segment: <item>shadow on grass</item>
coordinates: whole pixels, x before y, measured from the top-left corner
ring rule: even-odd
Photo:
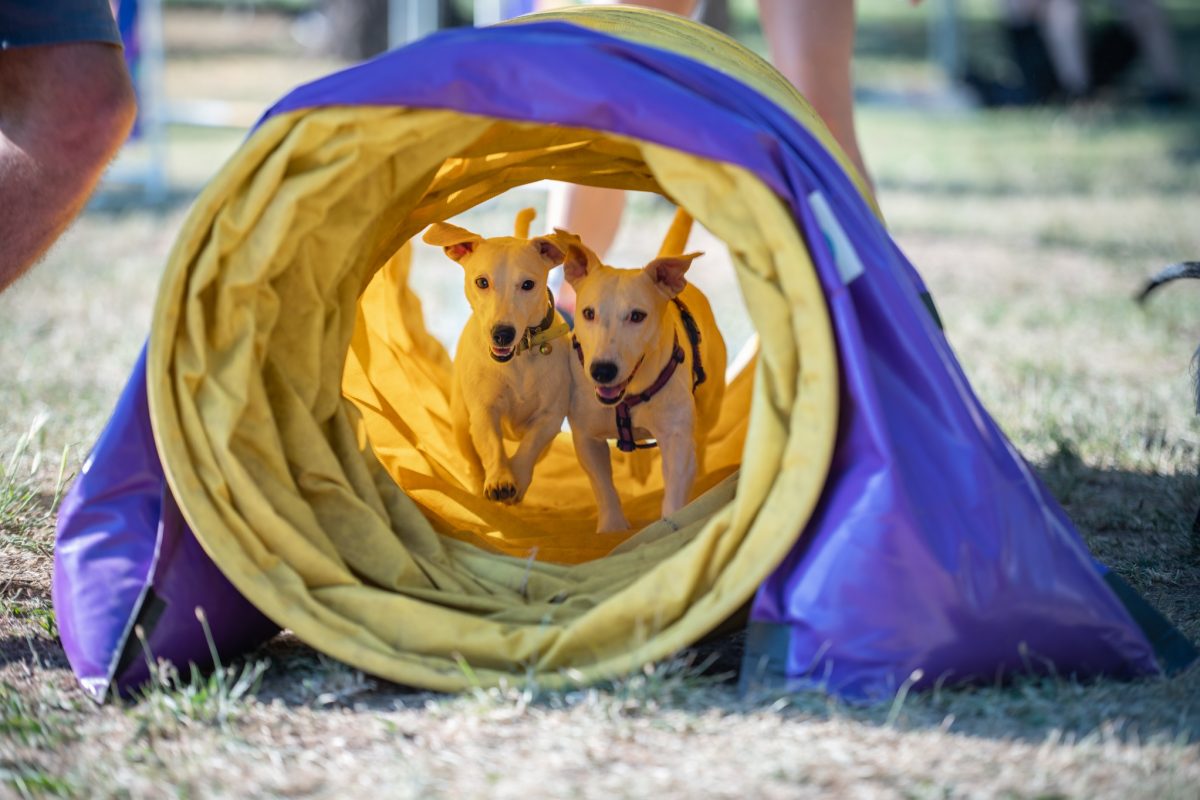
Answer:
[[[1140,537],[1157,548],[1173,548],[1157,554],[1175,561],[1189,559],[1200,568],[1200,541],[1191,528],[1200,500],[1200,473],[1168,475],[1097,468],[1085,463],[1070,444],[1064,440],[1046,462],[1036,465],[1041,477],[1081,530],[1088,536],[1111,534]]]
[[[15,664],[25,665],[30,671],[46,669],[69,669],[69,663],[62,647],[58,642],[36,634],[25,635],[14,633],[0,635],[0,668]]]
[[[415,689],[374,678],[319,654],[289,635],[279,636],[254,654],[273,661],[255,697],[260,702],[339,713],[346,711],[385,713],[406,709],[424,711],[437,717],[500,714],[507,716],[572,710],[612,720],[616,718],[651,717],[666,712],[732,715],[776,715],[796,722],[850,721],[870,728],[947,732],[967,737],[1038,744],[1053,741],[1107,740],[1180,744],[1200,741],[1200,709],[1192,698],[1200,694],[1200,668],[1196,667],[1169,679],[1154,677],[1130,681],[1098,680],[1082,682],[1069,676],[1007,679],[993,683],[955,686],[898,696],[872,705],[854,705],[818,692],[741,696],[724,652],[718,662],[709,660],[713,652],[726,648],[740,652],[738,631],[659,663],[595,685],[552,690],[515,678],[506,686],[449,693]]]
[[[529,691],[552,706],[569,706],[594,689],[584,685],[560,690],[546,690],[516,675],[505,689],[478,689],[459,692],[440,692],[407,686],[369,675],[324,655],[286,631],[264,644],[247,658],[269,660],[271,665],[256,696],[265,702],[277,700],[288,706],[334,710],[349,707],[377,710],[457,703],[465,697],[491,696],[494,701],[501,697]],[[624,678],[599,684],[601,693],[641,676],[656,672],[660,683],[668,676],[673,684],[704,686],[704,706],[729,711],[744,706],[737,693],[737,679],[744,647],[745,632],[739,629],[710,638],[657,665],[651,665]]]
[[[1195,528],[1200,500],[1200,474],[1162,475],[1096,468],[1085,464],[1068,443],[1060,443],[1057,452],[1037,468],[1042,478],[1081,531],[1095,556],[1125,579],[1193,642],[1200,640],[1200,533]]]

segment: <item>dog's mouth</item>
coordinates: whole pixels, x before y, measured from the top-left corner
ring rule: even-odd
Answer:
[[[516,349],[516,344],[504,347],[493,345],[490,346],[490,354],[493,360],[502,363],[510,361],[513,357]]]
[[[613,405],[621,401],[633,376],[631,375],[626,380],[618,384],[606,385],[602,385],[596,384],[594,387],[597,399],[601,403],[605,405]]]

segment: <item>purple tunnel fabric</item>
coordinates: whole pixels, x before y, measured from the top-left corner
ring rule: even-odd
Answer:
[[[235,654],[253,647],[279,630],[241,596],[208,558],[184,522],[166,484],[151,431],[146,394],[144,349],[118,402],[117,408],[59,509],[52,594],[61,640],[82,687],[98,701],[112,689],[125,690],[138,686],[149,677],[148,653],[178,665],[212,663],[207,642],[194,610],[204,608],[222,653]],[[135,623],[145,629],[145,642],[140,642],[134,632]]]
[[[648,141],[748,169],[785,200],[812,253],[837,337],[841,375],[841,420],[834,460],[816,514],[779,533],[797,540],[792,552],[760,588],[753,603],[744,679],[786,687],[817,686],[851,699],[890,696],[903,684],[995,678],[1002,673],[1054,670],[1059,674],[1131,676],[1158,671],[1149,642],[1104,582],[1080,536],[1049,493],[978,402],[924,301],[924,284],[829,153],[792,117],[733,78],[686,58],[560,22],[442,32],[403,49],[301,87],[270,108],[265,117],[325,105],[385,105],[447,109],[510,120],[596,129]],[[243,602],[200,550],[166,497],[147,420],[144,374],[139,362],[114,418],[61,511],[54,592],[64,645],[82,681],[104,676],[126,687],[144,678],[133,660],[119,670],[116,663],[147,580],[167,605],[153,631],[161,636],[155,656],[204,663],[191,604],[227,610],[208,617],[221,653],[234,653],[271,633],[272,625]],[[818,218],[817,203],[826,203],[862,263],[862,274],[844,283]]]

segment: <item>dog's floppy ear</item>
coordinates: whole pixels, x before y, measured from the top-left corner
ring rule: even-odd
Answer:
[[[546,265],[547,270],[563,262],[565,256],[559,245],[549,237],[537,237],[530,240],[530,245],[533,246]]]
[[[659,257],[646,264],[645,271],[657,288],[669,298],[673,298],[683,291],[687,284],[685,274],[689,268],[692,260],[703,255],[700,251],[689,254]]]
[[[440,222],[429,226],[422,238],[426,243],[442,247],[448,257],[457,262],[472,252],[484,240],[480,236],[457,226],[446,223]]]
[[[587,252],[580,246],[572,243],[567,245],[567,250],[563,263],[565,280],[573,286],[586,277],[589,271],[589,261]]]
[[[562,229],[556,228],[554,238],[564,253],[563,260],[565,280],[572,285],[586,277],[591,267],[591,254],[583,244],[579,236]]]

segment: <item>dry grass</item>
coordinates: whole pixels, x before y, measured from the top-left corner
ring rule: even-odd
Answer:
[[[68,475],[77,469],[107,416],[146,334],[156,279],[184,211],[132,211],[110,198],[107,209],[86,215],[34,274],[0,299],[0,639],[0,796],[162,797],[355,796],[371,793],[400,797],[525,796],[898,797],[1197,797],[1200,780],[1200,668],[1176,677],[1130,683],[1041,680],[904,697],[878,707],[852,708],[817,695],[743,699],[719,675],[734,657],[705,672],[684,657],[597,687],[547,693],[529,684],[453,697],[416,692],[374,680],[283,636],[221,673],[186,684],[163,679],[140,700],[93,707],[69,674],[49,606],[51,516],[64,446]],[[893,231],[934,291],[951,341],[983,401],[1071,513],[1096,553],[1141,590],[1193,639],[1200,638],[1200,548],[1188,530],[1199,497],[1200,426],[1191,414],[1187,362],[1200,336],[1200,287],[1180,286],[1140,310],[1128,300],[1142,277],[1166,261],[1200,254],[1200,169],[1194,119],[1087,113],[928,117],[916,111],[866,110],[863,134]],[[281,36],[287,26],[261,16],[232,42],[228,17],[215,29],[240,61],[209,70],[201,43],[190,39],[169,80],[188,96],[209,96],[222,88],[216,75],[252,73],[269,79],[234,98],[263,105],[304,74]],[[195,185],[221,163],[241,134],[180,130],[172,140],[171,169],[176,185]],[[441,333],[452,340],[461,288],[458,274],[427,258],[419,263],[430,302],[442,303]],[[503,228],[534,192],[474,216],[481,229]],[[630,227],[613,260],[633,260],[651,246]],[[646,230],[663,230],[668,210],[647,202],[634,207]],[[720,311],[730,339],[747,335],[745,316],[737,302]],[[202,30],[205,16],[172,20],[176,41]],[[714,269],[714,294],[734,297]],[[703,242],[717,263],[724,257],[714,242]],[[246,42],[270,44],[247,57]],[[36,435],[23,439],[37,419],[46,419]],[[710,650],[736,651],[728,639]]]

